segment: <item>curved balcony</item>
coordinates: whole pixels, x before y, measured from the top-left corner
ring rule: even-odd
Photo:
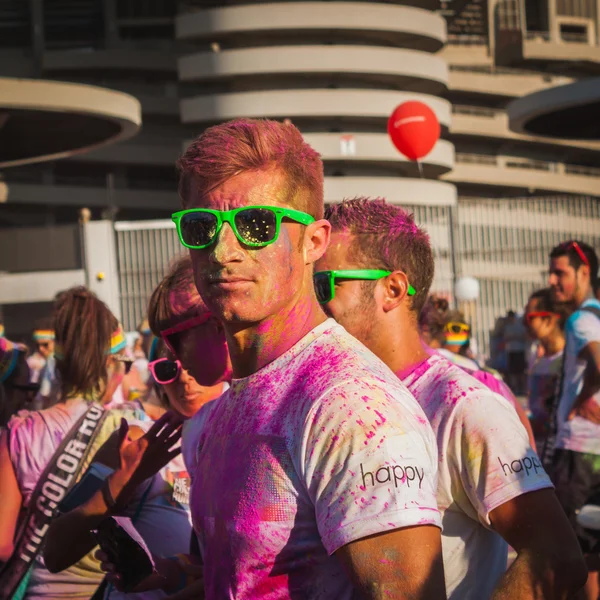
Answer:
[[[137,133],[141,124],[141,110],[139,102],[133,97],[123,93],[94,86],[38,80],[0,78],[2,96],[0,100],[0,167],[15,166],[71,156],[121,140],[128,139]]]
[[[600,77],[579,81],[575,83],[546,90],[513,101],[508,107],[508,111],[511,129],[519,133],[527,133],[558,138],[573,138],[591,140],[600,140],[600,127],[598,123],[598,116],[600,108]]]
[[[572,82],[571,78],[560,76],[552,76],[541,73],[537,73],[498,68],[494,69],[490,66],[475,67],[459,65],[451,65],[449,73],[449,90],[454,91],[467,92],[477,95],[491,95],[506,98],[513,98],[541,90]]]
[[[522,193],[554,193],[596,196],[600,195],[600,169],[596,168],[562,163],[536,160],[514,156],[498,156],[457,153],[455,167],[452,172],[444,176],[444,180],[463,185],[474,190],[479,190],[484,194],[492,189],[500,193],[495,195]]]
[[[455,186],[442,181],[394,177],[359,177],[345,176],[343,177],[325,177],[325,183],[324,194],[326,203],[338,202],[346,198],[351,198],[359,196],[382,197],[392,204],[408,205],[451,206],[456,204],[457,198]]]
[[[413,50],[355,46],[351,45],[335,46],[316,45],[312,46],[281,46],[262,48],[250,48],[217,52],[205,52],[184,56],[178,60],[179,80],[202,82],[240,78],[246,78],[254,82],[258,78],[296,75],[310,77],[312,81],[319,79],[350,81],[371,81],[383,86],[436,95],[447,89],[448,73],[445,62],[436,56]]]
[[[309,133],[304,135],[305,140],[315,149],[319,152],[324,162],[345,165],[368,165],[392,167],[405,176],[418,175],[418,166],[400,153],[393,145],[387,134],[345,133]],[[454,166],[454,147],[449,141],[439,140],[433,150],[420,162],[424,177],[429,178],[434,178],[451,171]]]
[[[342,43],[347,40],[408,48],[436,53],[446,41],[446,28],[444,19],[438,14],[418,8],[371,2],[295,2],[278,4],[272,3],[233,6],[204,10],[179,16],[176,20],[176,37],[181,40],[202,40],[212,42],[226,42],[238,45],[260,45],[265,46],[286,41],[285,37],[293,36],[308,40],[326,37],[329,42]]]
[[[452,108],[452,122],[450,133],[456,135],[474,137],[492,138],[501,141],[506,139],[545,145],[571,148],[580,154],[581,149],[600,151],[600,142],[588,142],[571,139],[545,138],[538,135],[528,135],[520,126],[518,132],[509,129],[509,120],[512,103],[507,110],[501,109],[455,104]],[[520,103],[521,99],[515,100],[513,104]]]
[[[408,100],[419,100],[429,105],[444,128],[448,128],[451,120],[451,105],[447,100],[423,94],[407,93],[387,90],[327,89],[313,89],[309,90],[282,90],[206,95],[181,100],[181,117],[183,123],[214,123],[241,117],[289,119],[325,120],[331,129],[344,121],[352,122],[369,120],[380,126],[385,126],[389,117],[398,104]]]

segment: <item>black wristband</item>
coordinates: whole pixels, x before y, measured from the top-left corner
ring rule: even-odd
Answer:
[[[112,513],[116,511],[117,507],[117,503],[112,494],[110,489],[109,478],[107,478],[102,486],[101,491],[103,499],[108,509],[108,512]]]

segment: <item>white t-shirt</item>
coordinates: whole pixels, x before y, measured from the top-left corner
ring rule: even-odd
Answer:
[[[566,421],[574,402],[582,388],[586,366],[586,362],[578,357],[581,350],[591,342],[600,342],[600,318],[587,311],[578,310],[571,315],[567,321],[565,329],[566,344],[564,353],[565,369],[565,376],[562,393],[557,415],[558,429],[556,447],[578,452],[600,455],[600,426],[582,417],[576,416],[570,421]],[[600,309],[600,301],[593,299],[583,302],[582,306],[592,306]],[[594,397],[595,401],[600,403],[600,391]]]
[[[498,580],[507,568],[507,544],[491,527],[489,515],[495,508],[524,493],[552,486],[536,454],[530,446],[527,434],[512,406],[501,396],[493,392],[460,368],[438,355],[434,355],[419,365],[403,380],[425,411],[437,436],[439,459],[437,502],[442,515],[443,532],[442,541],[447,594],[450,600],[485,600],[489,598]]]
[[[562,368],[563,352],[562,350],[552,355],[539,357],[533,356],[530,362],[528,376],[528,407],[535,419],[549,419],[548,401],[556,395]]]
[[[352,599],[354,590],[334,552],[347,543],[375,534],[410,526],[431,524],[441,526],[435,499],[437,455],[434,434],[421,408],[398,378],[383,363],[332,319],[318,326],[283,355],[248,378],[233,380],[230,390],[200,410],[209,413],[199,441],[191,499],[193,523],[199,539],[205,566],[206,598],[336,600]]]
[[[192,479],[196,466],[196,454],[199,438],[207,416],[209,412],[205,409],[204,411],[200,410],[192,417],[185,420],[183,424],[182,431],[181,444],[182,450],[181,454],[188,473]],[[229,382],[223,382],[223,393],[229,389]],[[213,404],[219,398],[215,398],[206,404]]]

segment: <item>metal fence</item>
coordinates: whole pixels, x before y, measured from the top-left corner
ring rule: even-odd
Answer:
[[[481,291],[479,301],[461,307],[472,321],[479,349],[484,356],[490,352],[490,334],[497,319],[511,309],[522,311],[531,291],[545,285],[549,252],[557,244],[567,239],[577,238],[600,250],[600,203],[596,198],[545,197],[506,199],[461,199],[457,207],[405,206],[415,214],[416,221],[425,227],[430,235],[436,260],[436,272],[432,291],[451,297],[455,278],[468,275],[479,279]],[[134,329],[145,316],[148,300],[174,258],[182,252],[172,221],[162,221],[115,223],[120,280],[122,317],[126,330]]]
[[[180,245],[173,222],[169,220],[153,221],[117,222],[115,225],[121,298],[121,311],[123,323],[126,331],[134,330],[146,316],[148,302],[153,291],[164,277],[171,261],[184,250]]]
[[[479,348],[485,356],[490,354],[490,333],[494,328],[496,319],[512,309],[518,312],[523,309],[531,292],[547,284],[548,256],[553,247],[562,241],[575,238],[583,241],[600,251],[600,203],[597,198],[579,197],[545,197],[540,198],[490,199],[461,199],[457,207],[455,252],[457,276],[466,275],[475,277],[479,280],[481,291],[479,300],[472,306],[464,307],[472,320]]]

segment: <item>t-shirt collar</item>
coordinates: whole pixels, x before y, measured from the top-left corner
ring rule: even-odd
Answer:
[[[231,382],[231,387],[234,388],[239,385],[245,385],[252,381],[254,378],[263,377],[271,371],[280,371],[286,368],[287,364],[290,362],[321,336],[327,334],[336,329],[341,327],[333,318],[329,318],[317,326],[297,342],[283,354],[256,372],[244,378],[233,378]]]

